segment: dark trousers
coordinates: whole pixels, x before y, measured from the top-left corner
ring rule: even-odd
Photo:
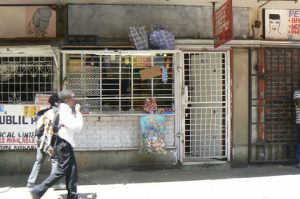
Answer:
[[[65,176],[66,178],[66,188],[68,192],[68,194],[67,199],[76,199],[78,198],[77,193],[77,181],[78,183],[77,165],[76,160],[72,146],[66,141],[58,137],[57,138],[55,147],[56,155],[57,153],[58,164],[54,171],[40,184],[35,186],[34,187],[32,191],[36,193],[39,197],[42,197],[48,189],[63,177]]]
[[[297,139],[296,154],[296,159],[299,164],[300,162],[300,124],[296,124],[297,134]]]

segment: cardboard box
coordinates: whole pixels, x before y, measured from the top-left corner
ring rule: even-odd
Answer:
[[[162,72],[159,66],[153,66],[153,67],[142,70],[140,70],[140,73],[139,71],[142,80],[150,79],[154,77],[161,76],[162,74]]]

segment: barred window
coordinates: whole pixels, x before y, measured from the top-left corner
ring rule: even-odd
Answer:
[[[143,111],[144,102],[146,98],[156,98],[158,108],[165,111],[167,110],[171,111],[172,105],[174,101],[174,66],[175,56],[172,52],[166,53],[152,53],[144,54],[107,52],[91,53],[90,52],[78,53],[68,51],[67,54],[65,51],[64,62],[66,67],[64,85],[69,89],[73,91],[76,95],[77,99],[81,104],[84,112],[104,112]],[[141,80],[140,71],[154,67],[159,67],[163,74],[147,79]]]
[[[21,103],[25,104],[34,103],[36,93],[51,94],[54,90],[54,58],[49,56],[8,56],[6,57],[0,57],[0,103],[4,103],[17,104]]]

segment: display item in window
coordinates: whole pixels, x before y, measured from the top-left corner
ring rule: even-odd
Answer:
[[[157,111],[157,106],[156,99],[154,98],[146,98],[144,105],[144,109],[147,113],[151,114],[155,113],[156,109]]]
[[[110,56],[108,55],[104,55],[102,56],[103,62],[103,67],[105,68],[109,68],[110,66]]]
[[[166,84],[168,80],[168,69],[164,66],[160,69],[162,69],[162,79],[163,83],[165,83]]]
[[[140,152],[147,154],[164,154],[166,153],[165,146],[165,116],[163,115],[156,114],[153,114],[149,115],[145,115],[140,118],[140,125],[141,129],[140,136]]]

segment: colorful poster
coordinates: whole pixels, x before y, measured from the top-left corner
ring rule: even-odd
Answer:
[[[141,131],[140,138],[141,139],[140,146],[140,151],[147,154],[164,154],[166,153],[165,148],[165,141],[164,143],[165,135],[165,117],[164,115],[154,114],[150,114],[142,116],[141,115],[140,122]]]
[[[9,105],[1,104],[0,119],[0,123],[1,127],[0,132],[0,150],[19,150],[34,149],[36,148],[35,139],[35,132],[34,134],[35,127],[35,123],[34,118],[35,114],[28,114],[25,110],[29,109],[30,110],[39,110],[43,107],[34,107],[34,105],[29,106],[19,105]],[[31,112],[33,111],[28,111]]]
[[[56,35],[56,14],[55,10],[51,9],[50,7],[46,7],[30,6],[31,7],[26,7],[26,15],[25,19],[26,27],[26,37],[55,37]]]
[[[151,56],[133,56],[133,68],[150,68],[152,65],[152,61]]]
[[[35,99],[35,105],[39,105],[50,106],[49,102],[48,101],[48,100],[51,95],[49,94],[36,94]]]
[[[300,10],[284,10],[270,9],[266,9],[265,12],[265,38],[268,39],[290,40],[299,40],[300,38]]]

